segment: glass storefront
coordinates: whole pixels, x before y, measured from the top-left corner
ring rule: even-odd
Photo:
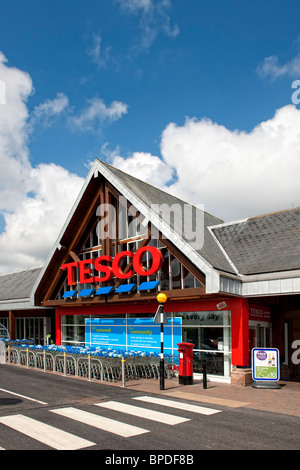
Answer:
[[[16,318],[16,338],[21,339],[25,339],[29,340],[34,341],[35,344],[44,344],[44,318],[40,317],[41,318]]]
[[[209,311],[205,312],[193,312],[175,313],[174,316],[181,316],[182,320],[182,341],[195,344],[194,349],[194,372],[202,373],[203,369],[203,361],[206,361],[207,371],[208,374],[223,376],[229,377],[230,373],[231,360],[230,353],[231,349],[230,340],[231,336],[230,325],[230,311]]]
[[[251,362],[252,358],[251,352],[253,348],[272,348],[272,324],[269,322],[264,322],[258,323],[254,321],[249,321],[249,362]]]
[[[206,361],[208,375],[209,374],[226,377],[230,377],[231,355],[231,347],[230,340],[231,336],[230,317],[230,311],[209,311],[205,312],[184,312],[168,313],[171,325],[180,323],[181,341],[186,342],[194,343],[194,373],[202,373],[203,361]],[[61,319],[62,344],[69,345],[86,346],[87,330],[87,325],[96,319],[103,320],[110,318],[113,322],[114,318],[107,315],[64,315]],[[129,324],[131,319],[149,319],[153,318],[153,314],[144,314],[128,314],[123,316],[124,320],[124,324]],[[171,355],[178,356],[178,335],[176,341],[172,343],[171,350]],[[158,345],[152,349],[160,354],[160,346]],[[118,344],[112,341],[108,346],[116,347]],[[89,346],[98,346],[99,344],[89,343]],[[122,317],[118,314],[118,318]],[[128,344],[127,340],[124,341]]]

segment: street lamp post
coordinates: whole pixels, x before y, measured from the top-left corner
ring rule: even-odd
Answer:
[[[164,357],[164,349],[163,330],[163,326],[165,321],[165,317],[164,310],[163,306],[167,299],[167,296],[163,293],[159,293],[157,296],[157,300],[159,303],[160,320],[161,342],[160,366],[160,390],[164,390],[165,388],[165,379],[164,374],[165,376]]]

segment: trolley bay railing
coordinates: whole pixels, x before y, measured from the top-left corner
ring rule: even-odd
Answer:
[[[118,351],[110,349],[92,350],[86,348],[82,348],[58,346],[53,347],[49,346],[39,346],[19,344],[7,344],[6,349],[6,360],[7,364],[13,364],[30,368],[40,369],[46,372],[52,372],[59,373],[65,376],[71,376],[87,378],[89,380],[96,380],[114,382],[122,381],[122,386],[129,380],[137,380],[142,378],[151,379],[159,379],[160,373],[160,359],[157,353],[146,354],[141,352],[125,351]],[[176,373],[176,367],[173,355],[165,357],[165,377],[170,378],[174,377]]]

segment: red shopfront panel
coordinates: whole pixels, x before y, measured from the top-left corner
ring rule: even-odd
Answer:
[[[241,366],[249,366],[249,325],[248,300],[236,298],[234,299],[225,299],[226,306],[224,310],[231,310],[231,339],[232,365]],[[100,314],[115,315],[120,315],[128,313],[153,313],[154,317],[158,305],[157,301],[150,304],[114,305],[83,307],[78,307],[56,308],[56,344],[61,344],[61,315],[89,315],[91,314],[96,316]],[[167,302],[164,306],[165,312],[204,311],[218,311],[217,305],[222,301],[216,300],[199,302]]]

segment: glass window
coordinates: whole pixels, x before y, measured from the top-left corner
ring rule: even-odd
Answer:
[[[178,260],[175,258],[170,254],[170,270],[171,272],[170,276],[171,280],[171,284],[170,288],[173,289],[180,289],[181,287],[181,266]]]
[[[205,360],[207,374],[222,376],[224,376],[224,354],[220,353],[198,352],[194,351],[193,369],[195,373],[203,373],[203,365]]]
[[[230,376],[230,311],[210,311],[198,312],[185,312],[167,313],[167,317],[182,317],[182,342],[189,342],[194,344],[194,372],[202,373],[204,360],[206,361],[208,374],[223,376]],[[77,345],[85,345],[85,320],[88,318],[94,319],[94,316],[86,315],[66,315],[62,317],[62,344]],[[122,321],[127,322],[127,319],[144,318],[154,318],[155,312],[150,313],[143,313],[120,315],[109,317],[106,315],[97,315],[97,318],[106,320],[110,318],[113,320],[117,318],[123,319]],[[178,355],[177,341],[172,347],[174,356]]]
[[[66,343],[71,343],[75,344],[80,343],[84,343],[85,341],[85,326],[83,325],[65,325],[67,326],[62,326],[62,340],[63,344]]]
[[[72,324],[73,325],[84,325],[85,323],[85,318],[89,318],[89,316],[81,315],[65,315],[61,317],[61,324],[64,325]]]
[[[221,325],[226,326],[230,326],[230,311],[205,311],[201,312],[197,311],[195,312],[178,312],[174,313],[174,317],[182,317],[182,325],[201,326],[207,326],[205,325],[213,326],[217,326]]]
[[[193,288],[195,283],[195,279],[193,275],[183,266],[182,267],[183,287],[184,288]]]
[[[184,312],[174,313],[174,317],[182,317],[182,341],[195,344],[193,353],[194,355],[194,372],[203,373],[203,361],[206,361],[207,373],[212,375],[229,376],[230,372],[230,311],[205,311],[201,312]]]
[[[9,327],[9,322],[8,318],[0,318],[0,322],[7,330]]]
[[[119,203],[118,206],[118,223],[119,239],[122,240],[123,240],[128,238],[127,225],[127,211],[123,204]]]

